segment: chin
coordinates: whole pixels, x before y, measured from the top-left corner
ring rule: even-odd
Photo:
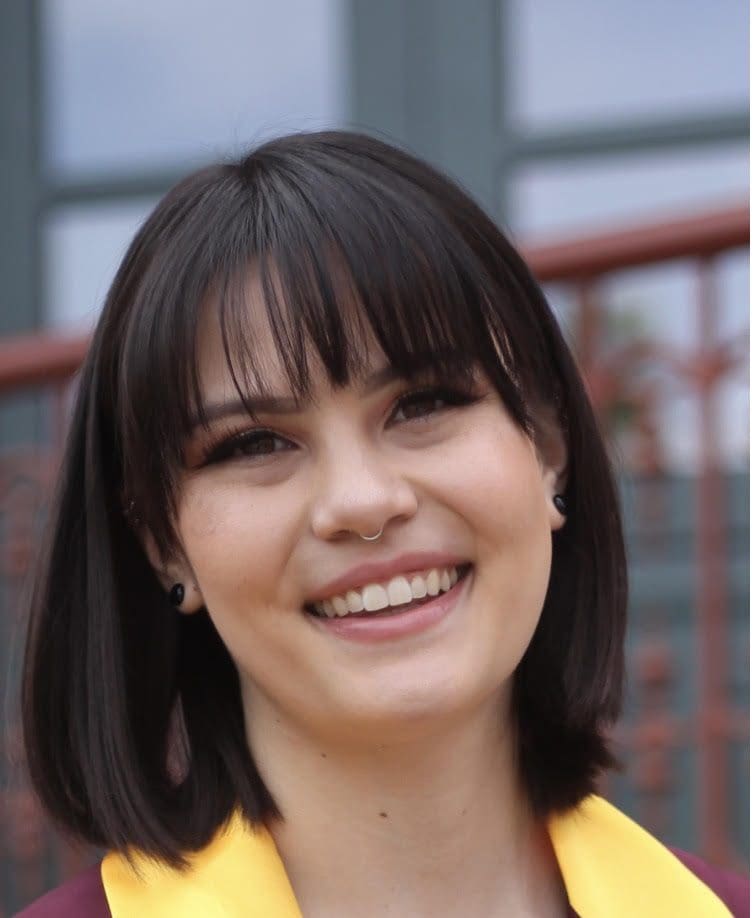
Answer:
[[[415,740],[423,733],[430,734],[439,726],[460,716],[467,717],[488,693],[479,686],[472,685],[468,679],[448,678],[446,669],[445,673],[427,674],[417,679],[417,673],[399,675],[393,673],[393,678],[382,681],[379,688],[359,693],[358,704],[354,706],[354,695],[349,699],[348,710],[342,714],[352,725],[352,729],[363,737]]]

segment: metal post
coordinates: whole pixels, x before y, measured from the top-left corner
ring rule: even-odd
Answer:
[[[711,259],[701,259],[698,264],[698,323],[699,347],[696,379],[699,404],[700,440],[701,447],[700,472],[697,482],[697,547],[700,687],[701,691],[700,742],[701,840],[704,854],[711,862],[722,863],[729,859],[725,828],[726,824],[726,720],[723,693],[725,666],[725,619],[728,602],[725,561],[726,553],[724,523],[724,484],[721,473],[718,440],[717,390],[720,374],[705,360],[713,349],[717,336],[716,320],[717,302]]]
[[[500,0],[412,0],[411,4],[398,0],[350,0],[348,7],[350,43],[349,83],[351,90],[349,122],[357,128],[384,135],[433,162],[460,181],[490,213],[498,214],[500,199],[499,166],[497,162],[498,125],[500,117]]]

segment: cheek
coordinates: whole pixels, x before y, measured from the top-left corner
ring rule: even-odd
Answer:
[[[279,496],[255,494],[240,479],[226,484],[203,484],[187,489],[182,500],[179,524],[185,550],[207,606],[213,617],[247,613],[252,602],[264,606],[276,603],[286,583],[285,566],[295,525],[295,519],[291,505]]]
[[[552,542],[545,484],[535,449],[527,438],[514,429],[497,425],[481,430],[459,450],[449,454],[440,467],[444,493],[452,495],[451,509],[464,521],[473,539],[477,570],[474,590],[477,633],[469,636],[468,652],[483,682],[491,686],[510,676],[528,647],[539,620],[550,576]],[[487,646],[486,664],[480,664],[477,654],[481,643]]]
[[[472,528],[479,551],[493,550],[504,541],[508,549],[549,531],[549,527],[541,468],[533,445],[511,422],[497,415],[489,419],[488,423],[478,425],[465,436],[457,440],[452,449],[443,451],[434,466],[432,474],[434,495],[448,505]]]

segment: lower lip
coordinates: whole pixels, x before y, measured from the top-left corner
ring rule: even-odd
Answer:
[[[348,616],[341,618],[318,618],[310,616],[315,623],[329,632],[345,639],[363,643],[373,643],[387,641],[423,632],[446,618],[455,606],[472,575],[474,570],[471,570],[448,591],[423,604],[412,609],[386,616]]]

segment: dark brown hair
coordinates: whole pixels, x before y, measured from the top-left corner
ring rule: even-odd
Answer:
[[[577,369],[542,293],[519,255],[485,213],[456,185],[420,160],[365,135],[335,131],[288,136],[266,143],[240,161],[205,168],[182,181],[166,195],[136,235],[114,279],[83,367],[44,553],[36,571],[23,678],[23,720],[29,770],[44,806],[61,826],[89,842],[111,849],[139,848],[173,863],[205,844],[235,806],[254,822],[278,812],[253,763],[245,740],[238,674],[207,613],[183,617],[170,605],[123,510],[124,497],[132,501],[165,558],[177,545],[175,518],[183,443],[195,412],[204,417],[195,359],[199,319],[211,293],[218,306],[226,356],[241,397],[265,385],[257,368],[243,290],[251,263],[258,270],[279,355],[296,395],[309,392],[308,354],[318,354],[333,385],[345,385],[359,366],[365,330],[374,334],[390,363],[409,379],[419,364],[456,375],[481,365],[520,428],[537,437],[537,406],[547,406],[563,432],[569,456],[566,526],[554,535],[550,586],[536,633],[514,677],[521,775],[535,813],[542,816],[572,807],[593,790],[598,773],[613,764],[603,732],[619,713],[626,601],[626,566],[617,495],[603,442]],[[182,767],[171,766],[177,749]]]

